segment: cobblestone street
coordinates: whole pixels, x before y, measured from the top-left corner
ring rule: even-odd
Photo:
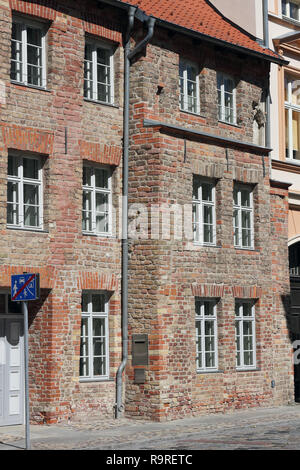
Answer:
[[[136,421],[123,418],[117,421],[112,419],[102,420],[95,420],[88,423],[78,422],[48,426],[31,425],[31,446],[33,450],[120,450],[169,450],[174,452],[192,450],[300,450],[300,405],[294,405],[276,408],[261,408],[248,411],[237,411],[227,414],[211,415],[162,423],[156,423],[140,420]],[[24,426],[0,427],[0,450],[15,450],[24,448]]]

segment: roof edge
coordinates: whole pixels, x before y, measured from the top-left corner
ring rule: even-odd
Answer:
[[[194,30],[172,23],[157,17],[154,15],[149,15],[156,18],[156,24],[166,28],[177,32],[182,33],[194,38],[202,39],[206,41],[220,46],[227,47],[238,52],[250,55],[272,63],[275,63],[279,65],[287,65],[289,62],[279,56],[279,54],[277,58],[266,53],[255,51],[248,48],[231,43],[221,39],[216,38],[203,33],[198,32]],[[138,7],[138,5],[133,5],[122,0],[122,2],[118,0],[98,0],[99,3],[105,3],[118,8],[125,10],[132,6],[136,6],[139,11],[144,13],[148,17],[145,12]],[[275,53],[270,48],[269,51]],[[234,25],[237,27],[239,25]]]

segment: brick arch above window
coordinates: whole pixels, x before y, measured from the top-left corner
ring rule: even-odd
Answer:
[[[34,2],[29,2],[21,0],[10,0],[10,6],[12,10],[18,12],[34,16],[52,21],[54,21],[56,17],[57,13],[58,6],[56,0],[37,0]]]
[[[111,273],[87,272],[79,273],[78,282],[78,288],[82,290],[97,290],[110,291],[114,291],[118,290],[118,286],[119,284],[118,279],[116,275]]]
[[[192,284],[191,287],[193,296],[198,297],[206,297],[219,298],[223,297],[224,293],[224,288],[225,288],[224,284]]]
[[[233,286],[232,289],[232,293],[233,297],[238,298],[242,298],[253,299],[260,298],[262,294],[262,288],[257,286]]]
[[[122,154],[122,148],[116,145],[112,145],[99,143],[95,143],[84,141],[79,141],[80,149],[80,154],[82,158],[91,161],[98,163],[119,166]]]
[[[27,128],[10,124],[11,125],[2,124],[2,132],[4,144],[5,147],[10,149],[28,151],[42,154],[47,155],[51,155],[53,152],[53,146],[54,136],[53,132],[42,131],[32,128]]]

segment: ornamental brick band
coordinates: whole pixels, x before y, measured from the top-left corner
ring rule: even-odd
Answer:
[[[84,141],[79,141],[80,149],[80,154],[82,158],[92,161],[104,164],[108,164],[116,166],[119,166],[122,154],[122,148],[114,145],[109,145],[97,143],[93,143]]]
[[[84,272],[79,275],[78,282],[78,288],[82,290],[89,289],[97,290],[114,291],[118,290],[118,280],[115,274],[104,273],[92,272]]]
[[[219,298],[223,297],[224,293],[224,285],[222,284],[192,284],[191,289],[192,287],[192,292],[193,296],[198,297],[208,297]]]
[[[5,147],[18,150],[30,151],[41,154],[50,155],[53,153],[53,146],[54,136],[52,132],[38,130],[31,128],[27,128],[10,124],[2,124],[2,131],[4,143]]]
[[[253,286],[233,286],[232,289],[232,294],[234,298],[242,298],[253,299],[260,298],[262,294],[262,289],[261,287]]]

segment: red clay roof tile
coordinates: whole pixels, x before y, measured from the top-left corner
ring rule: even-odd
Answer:
[[[164,21],[180,26],[225,42],[257,52],[278,60],[280,56],[270,49],[265,49],[257,43],[254,37],[234,24],[219,13],[208,0],[120,0],[121,2],[137,6],[147,14]]]

